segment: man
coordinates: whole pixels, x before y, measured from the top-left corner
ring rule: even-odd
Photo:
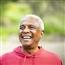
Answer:
[[[40,18],[41,17],[39,17],[35,15],[26,15],[21,21],[20,26],[19,39],[22,45],[22,46],[17,47],[13,52],[10,52],[3,55],[0,60],[0,65],[62,65],[62,63],[60,59],[54,54],[45,50],[41,47],[39,46],[39,42],[42,36],[43,34],[44,36],[44,24]]]

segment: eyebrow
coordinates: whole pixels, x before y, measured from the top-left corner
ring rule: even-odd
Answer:
[[[25,26],[31,25],[37,27],[37,26],[30,24],[22,24],[19,26],[27,25]]]

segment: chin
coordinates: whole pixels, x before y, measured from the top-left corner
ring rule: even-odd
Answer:
[[[22,42],[22,45],[27,46],[28,46],[32,45],[31,41],[25,41],[27,42]]]

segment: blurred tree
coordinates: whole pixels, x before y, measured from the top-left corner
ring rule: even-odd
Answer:
[[[58,32],[59,34],[61,34],[61,35],[65,35],[65,27],[64,26],[65,24],[64,23],[65,21],[64,17],[65,17],[65,0],[24,0],[25,3],[27,3],[30,7],[32,9],[32,13],[35,14],[39,16],[42,18],[46,17],[48,19],[48,21],[45,22],[45,26],[47,30],[46,30],[46,33],[51,33],[52,32],[53,33],[53,32],[56,32],[57,33]],[[21,0],[18,1],[22,3],[23,1]],[[49,19],[51,19],[52,21],[49,20]],[[51,18],[49,18],[49,15]],[[47,26],[46,24],[48,24]],[[52,18],[52,17],[54,17]],[[58,20],[56,21],[56,20]],[[48,17],[48,18],[47,17]],[[53,20],[52,19],[53,19]],[[58,26],[58,27],[57,27]]]
[[[35,14],[36,14],[42,17],[45,15],[52,13],[60,12],[63,13],[65,12],[65,7],[64,9],[65,4],[65,0],[23,0],[25,1],[21,0],[17,0],[22,3],[23,2],[27,3],[31,8],[32,9],[32,13]],[[45,9],[45,11],[43,10]],[[45,7],[46,7],[47,8],[45,8]]]
[[[37,0],[0,0],[0,7],[2,5],[3,8],[3,5],[7,4],[9,2],[20,2],[18,3],[22,2],[21,3],[25,2],[26,3],[31,7],[32,11],[32,13],[36,14],[42,17],[43,16],[49,12],[51,12],[58,11],[63,13],[64,12],[65,12],[64,4],[65,6],[64,2],[65,4],[65,0],[39,0],[41,1]],[[44,11],[44,7],[45,7],[47,6],[46,11],[45,9],[45,13]],[[46,5],[43,5],[45,6],[43,7],[42,8],[43,4],[45,4],[46,2]]]
[[[64,34],[65,31],[64,30],[65,27],[64,27],[64,21],[65,21],[65,18],[64,17],[65,17],[64,13],[65,14],[65,0],[0,0],[0,12],[1,14],[0,14],[0,25],[5,25],[6,22],[5,21],[3,21],[5,17],[4,17],[4,14],[6,12],[6,5],[7,5],[7,3],[11,3],[12,2],[12,3],[14,2],[14,3],[16,3],[16,4],[21,4],[24,3],[30,6],[30,9],[31,9],[33,14],[39,15],[41,18],[47,18],[47,21],[45,22],[45,26],[47,30],[45,31],[49,33],[49,32],[52,32],[52,28],[54,33],[54,29],[55,29],[55,32],[58,31],[58,33],[61,33]],[[52,25],[49,24],[53,24],[54,26],[52,27]],[[50,21],[50,19],[54,19]],[[59,26],[58,28],[57,26]],[[21,12],[22,10],[20,11]],[[7,16],[7,13],[6,13]],[[49,18],[49,17],[51,17]],[[52,18],[52,17],[54,17]],[[56,21],[56,20],[58,20]],[[60,23],[58,24],[58,23]],[[46,25],[46,24],[48,24]],[[20,14],[20,13],[19,14]],[[47,17],[48,17],[48,18]],[[3,19],[2,18],[3,18]],[[53,23],[52,23],[53,22]],[[63,29],[62,28],[63,28]],[[60,32],[59,32],[60,31]],[[62,32],[61,32],[62,31]]]
[[[43,0],[38,1],[40,0],[32,0],[34,1],[30,0],[25,0],[26,3],[29,4],[30,8],[31,7],[33,15],[34,14],[36,14],[40,16],[41,18],[43,16],[40,10],[40,7],[43,2]],[[42,10],[42,9],[41,8],[41,10]]]

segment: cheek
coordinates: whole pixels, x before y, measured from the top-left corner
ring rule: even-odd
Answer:
[[[41,37],[41,32],[39,31],[34,31],[34,38],[36,39],[40,39]]]
[[[24,30],[22,30],[20,28],[19,33],[20,33]]]
[[[21,41],[21,39],[22,33],[20,32],[18,36],[19,36],[19,40]]]
[[[36,31],[37,30],[31,30],[31,33],[32,31],[35,35]]]
[[[21,37],[22,33],[21,35],[21,31],[19,34],[19,37]]]
[[[38,32],[36,35],[36,38],[40,38],[41,36],[40,32],[39,34]]]
[[[21,34],[19,32],[19,39],[21,42]]]

